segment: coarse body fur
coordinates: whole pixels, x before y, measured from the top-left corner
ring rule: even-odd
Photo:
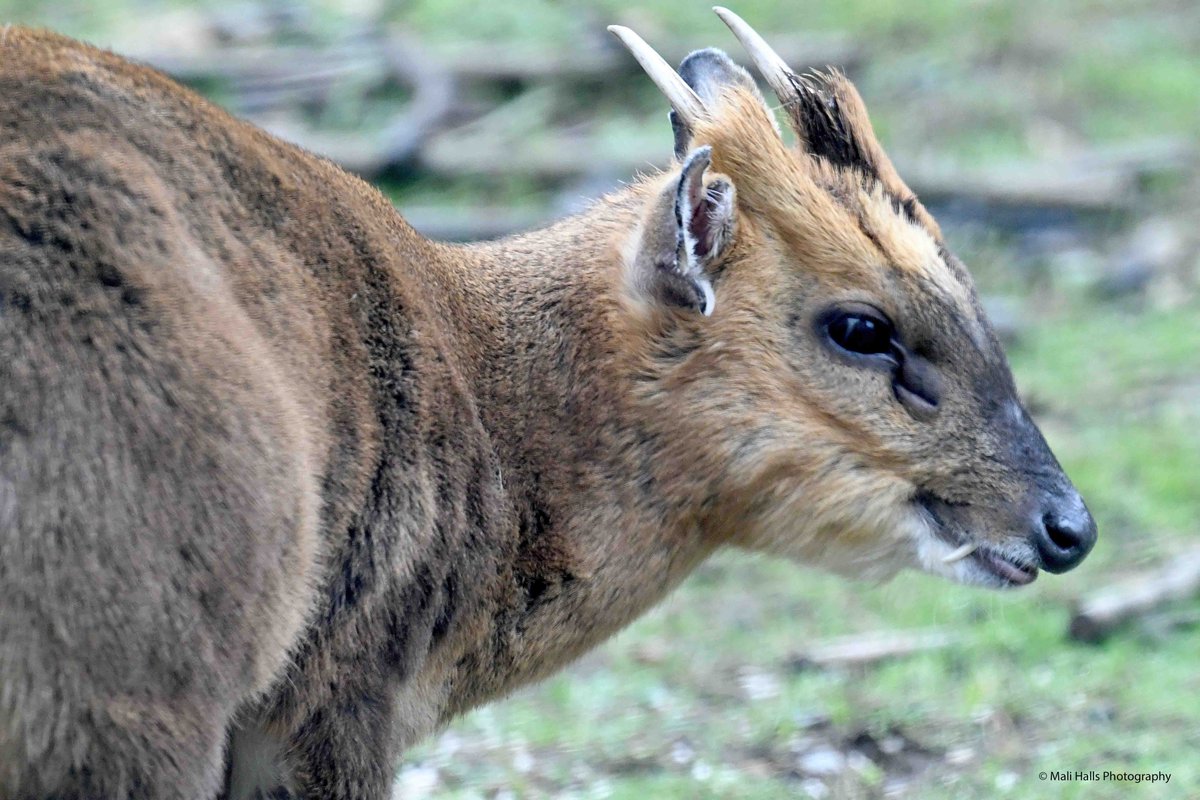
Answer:
[[[930,517],[913,503],[914,483],[890,441],[843,413],[824,410],[831,387],[805,382],[806,360],[757,343],[790,341],[788,308],[763,305],[779,288],[763,270],[718,287],[717,336],[696,313],[655,307],[628,276],[670,173],[639,180],[578,217],[536,233],[473,248],[437,244],[417,235],[377,191],[334,166],[235,119],[155,72],[51,33],[0,30],[0,716],[0,798],[240,798],[262,793],[317,798],[385,798],[401,751],[455,715],[557,669],[643,612],[716,548],[730,543],[777,551],[854,574],[880,576],[928,561]],[[791,229],[746,217],[722,262],[731,274],[768,244],[791,247]],[[990,349],[966,288],[953,287],[968,308],[964,324]],[[940,239],[920,208],[914,225],[935,257]],[[996,470],[979,478],[989,492],[1006,486]],[[970,458],[963,452],[937,474],[954,475]]]
[[[139,786],[181,797],[211,796],[222,777],[225,730],[243,717],[289,746],[306,797],[380,796],[391,779],[395,753],[454,714],[554,669],[628,622],[712,548],[689,519],[692,497],[664,498],[655,485],[672,477],[651,427],[626,420],[636,365],[621,362],[606,288],[618,231],[636,221],[638,205],[617,198],[586,231],[567,225],[494,247],[469,250],[433,244],[417,236],[376,190],[329,164],[241,123],[148,70],[55,36],[8,31],[0,75],[0,236],[2,415],[0,438],[0,575],[6,598],[0,621],[0,672],[5,678],[0,747],[26,749],[0,761],[0,784],[34,793],[136,794]],[[38,763],[37,776],[12,773],[28,760]],[[73,763],[91,764],[93,775],[70,775]],[[124,763],[127,752],[143,752],[147,763]],[[340,785],[346,771],[363,784]]]

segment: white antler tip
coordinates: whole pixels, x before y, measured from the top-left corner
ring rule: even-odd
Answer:
[[[665,60],[635,32],[625,26],[611,25],[606,29],[619,39],[639,63],[651,79],[666,96],[672,107],[685,122],[691,124],[705,117],[705,109],[701,100]]]
[[[782,101],[787,102],[791,98],[793,90],[790,77],[791,71],[786,63],[747,22],[735,13],[722,6],[716,6],[712,9],[730,29],[734,35],[743,45],[763,76]]]

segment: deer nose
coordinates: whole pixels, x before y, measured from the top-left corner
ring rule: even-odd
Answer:
[[[1083,560],[1094,546],[1097,536],[1096,522],[1077,493],[1072,492],[1071,496],[1058,502],[1043,512],[1039,523],[1035,525],[1034,542],[1043,567],[1048,572],[1057,574],[1071,570]]]

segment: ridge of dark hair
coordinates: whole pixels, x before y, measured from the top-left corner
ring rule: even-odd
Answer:
[[[878,177],[878,171],[870,156],[862,147],[851,124],[844,114],[836,96],[827,90],[828,78],[818,73],[799,75],[791,73],[789,79],[795,91],[795,100],[786,105],[805,148],[809,153],[836,166],[858,170],[871,177]]]

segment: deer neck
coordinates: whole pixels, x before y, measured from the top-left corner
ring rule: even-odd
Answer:
[[[463,351],[471,355],[462,369],[499,463],[506,501],[513,512],[515,628],[502,652],[509,678],[496,691],[544,675],[601,641],[656,602],[714,548],[701,533],[696,514],[700,494],[683,479],[674,487],[656,459],[663,438],[660,420],[648,420],[638,401],[638,359],[630,338],[641,336],[622,301],[622,248],[642,209],[636,185],[579,216],[542,231],[487,245],[449,249],[465,307],[455,314]]]

